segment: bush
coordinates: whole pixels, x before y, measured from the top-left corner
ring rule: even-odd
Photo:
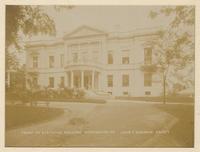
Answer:
[[[57,89],[57,90],[49,88],[45,88],[43,89],[31,91],[26,89],[22,90],[18,90],[14,89],[14,90],[11,89],[6,91],[6,98],[9,100],[17,101],[21,101],[22,103],[26,103],[30,102],[31,104],[34,103],[39,100],[62,100],[76,98],[83,98],[85,94],[84,90],[80,89],[62,88]]]
[[[76,96],[74,97],[78,98],[82,98],[86,95],[85,94],[84,90],[80,89],[76,89],[78,90],[75,90],[75,94]]]

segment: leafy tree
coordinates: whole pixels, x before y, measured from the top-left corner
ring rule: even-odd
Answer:
[[[55,24],[53,20],[46,14],[43,11],[41,6],[19,5],[7,5],[6,8],[6,48],[12,45],[19,49],[20,47],[19,43],[20,37],[21,36],[24,34],[29,36],[39,34],[39,33],[44,34],[55,34]]]
[[[31,36],[39,34],[51,35],[55,35],[56,31],[55,27],[55,23],[53,19],[48,16],[49,15],[44,12],[44,6],[35,5],[7,5],[6,8],[6,30],[5,28],[6,34],[6,44],[5,49],[6,47],[6,69],[11,69],[14,67],[19,66],[18,61],[16,55],[14,55],[13,50],[18,49],[16,50],[20,50],[24,46],[20,43],[22,40],[23,36]],[[69,6],[67,5],[65,6],[52,6],[56,11],[60,11],[73,8],[73,6]]]
[[[165,104],[166,100],[166,87],[169,82],[171,77],[175,76],[177,71],[179,70],[186,69],[187,66],[193,66],[194,58],[194,28],[195,16],[194,14],[195,10],[193,6],[176,6],[170,7],[172,6],[168,7],[164,7],[159,10],[160,11],[154,12],[156,11],[151,11],[149,15],[152,18],[154,18],[158,16],[158,15],[171,16],[173,19],[165,29],[158,32],[158,38],[148,41],[148,43],[155,51],[154,55],[155,57],[155,66],[157,67],[157,71],[162,73],[163,77],[163,101]]]

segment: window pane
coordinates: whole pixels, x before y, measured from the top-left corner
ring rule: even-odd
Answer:
[[[72,54],[73,58],[73,63],[77,63],[78,61],[78,53],[74,53]]]
[[[64,65],[64,54],[61,54],[60,57],[60,62],[62,68]]]
[[[82,52],[82,59],[83,63],[86,63],[87,62],[88,54],[87,52]]]
[[[112,53],[108,53],[108,64],[113,64],[113,54]]]
[[[129,64],[129,57],[122,57],[122,64]]]
[[[108,75],[107,77],[107,81],[108,87],[113,87],[113,75]]]
[[[63,88],[64,88],[64,86],[65,80],[63,76],[60,78],[60,87]]]
[[[123,75],[122,78],[122,86],[129,86],[129,75]]]
[[[38,85],[38,81],[37,77],[34,77],[33,80],[33,87],[36,87]]]
[[[151,95],[151,92],[149,91],[145,91],[145,95]]]
[[[49,79],[49,86],[50,88],[54,88],[54,79],[55,78],[51,77]]]
[[[54,56],[49,56],[49,67],[52,68],[54,67]]]
[[[152,74],[150,73],[144,73],[144,86],[152,86]]]
[[[98,58],[99,60],[98,55],[99,57],[98,51],[94,51],[93,54],[93,61],[96,63],[98,63]]]
[[[37,68],[38,66],[38,58],[39,57],[35,56],[33,58],[33,68]]]
[[[124,94],[122,95],[128,95],[128,92],[126,91],[122,93]]]
[[[152,49],[150,48],[145,48],[144,51],[144,60],[145,64],[152,64]]]

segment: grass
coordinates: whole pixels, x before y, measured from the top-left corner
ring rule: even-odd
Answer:
[[[56,101],[61,102],[73,102],[88,103],[100,103],[101,104],[106,103],[106,100],[100,99],[94,99],[90,98],[92,99],[86,98],[82,98],[78,99],[80,98],[74,98],[76,99],[70,98],[72,99],[55,99],[41,100],[42,101],[50,101],[55,102],[53,101],[58,102]]]
[[[177,123],[174,125],[170,131],[170,133],[173,137],[175,139],[178,141],[180,141],[182,145],[184,145],[187,147],[193,147],[194,145],[194,106],[192,105],[166,105],[168,104],[164,105],[160,104],[162,105],[156,105],[157,107],[166,112],[174,116],[179,119]]]
[[[118,99],[130,100],[137,101],[148,101],[159,102],[163,102],[163,98],[162,96],[154,97],[124,97],[120,96],[115,98]],[[194,103],[194,98],[190,97],[178,96],[170,96],[166,97],[166,102],[173,103],[171,102],[178,103]]]
[[[5,125],[6,123],[6,129],[10,129],[23,126],[28,125],[39,122],[52,119],[56,117],[57,116],[61,115],[64,111],[60,109],[55,108],[37,107],[30,107],[18,105],[19,106],[14,105],[16,106],[10,105],[9,107],[7,104],[5,111],[6,109],[5,117],[6,115],[5,121],[6,119]]]

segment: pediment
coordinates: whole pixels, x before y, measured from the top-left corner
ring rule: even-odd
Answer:
[[[78,28],[70,33],[69,33],[64,36],[64,39],[71,38],[75,38],[89,36],[105,35],[107,34],[107,33],[98,29],[93,28],[88,26],[82,26]]]

